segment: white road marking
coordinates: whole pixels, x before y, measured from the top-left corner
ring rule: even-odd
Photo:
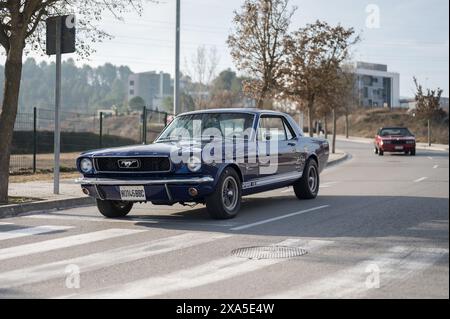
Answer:
[[[23,245],[0,249],[0,261],[12,258],[20,257],[59,249],[86,244],[98,241],[120,237],[128,235],[137,234],[147,230],[119,229],[110,229],[77,235],[55,239]]]
[[[424,181],[428,179],[428,177],[422,177],[413,181],[415,182],[413,183],[418,183]]]
[[[434,164],[433,169],[435,169],[439,168],[439,165],[435,165]]]
[[[232,231],[237,231],[246,229],[277,221],[288,218],[307,213],[319,210],[330,207],[330,205],[323,205],[325,206],[321,206],[301,211],[289,214],[276,217],[249,224],[236,227],[229,229]]]
[[[379,278],[380,288],[386,288],[391,283],[396,280],[404,280],[418,272],[422,271],[433,265],[441,258],[448,254],[448,249],[432,248],[409,248],[398,246],[393,248],[387,253],[365,261],[360,263],[354,267],[346,269],[312,282],[284,292],[268,295],[260,298],[265,299],[290,299],[313,298],[356,298],[361,297],[376,288],[367,285],[366,282],[374,269],[379,269]]]
[[[0,226],[4,226],[13,225],[13,223],[8,223],[0,222]]]
[[[45,225],[47,226],[42,226],[32,227],[20,229],[12,230],[4,232],[0,232],[0,241],[5,240],[19,238],[23,237],[36,235],[48,233],[62,231],[75,228],[72,226],[57,226]]]
[[[231,235],[203,232],[189,233],[173,236],[135,245],[115,249],[79,257],[27,268],[0,273],[0,289],[6,289],[22,285],[40,282],[65,276],[64,270],[67,265],[75,264],[79,267],[81,272],[84,273],[97,270],[115,265],[122,264],[169,252],[183,249],[230,237]]]
[[[433,157],[429,156],[427,158],[431,160],[433,160]]]
[[[284,259],[251,260],[235,257],[225,257],[188,269],[182,270],[158,277],[153,277],[124,284],[110,287],[84,294],[77,294],[69,296],[64,296],[59,298],[85,298],[108,299],[127,298],[132,299],[147,298],[185,289],[190,289],[221,281],[258,270],[273,265],[288,261]],[[284,246],[300,246],[310,251],[334,243],[331,241],[313,240],[305,242],[300,239],[289,239],[277,244]]]
[[[320,188],[323,189],[329,188],[338,183],[339,182],[326,182],[328,183],[324,183],[320,185]],[[294,191],[292,187],[290,187],[286,189],[281,191],[281,193],[290,193]]]
[[[51,214],[39,214],[35,215],[23,216],[23,218],[41,219],[52,220],[68,220],[79,221],[117,223],[130,223],[134,224],[139,223],[158,224],[173,223],[181,223],[187,225],[205,226],[226,227],[232,227],[236,225],[236,223],[213,223],[189,221],[185,219],[178,217],[161,219],[139,218],[110,219],[105,218],[101,217],[81,216],[67,215],[59,214],[61,215]]]

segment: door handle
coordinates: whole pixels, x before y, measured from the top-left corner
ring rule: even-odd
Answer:
[[[288,145],[293,147],[297,146],[297,144],[292,142],[291,142],[289,143],[288,144]]]

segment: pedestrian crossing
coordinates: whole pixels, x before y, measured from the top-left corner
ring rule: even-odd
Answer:
[[[211,254],[211,258],[185,267],[182,263],[168,267],[168,271],[162,275],[152,275],[150,271],[142,276],[130,276],[126,283],[110,284],[104,282],[94,289],[76,291],[63,288],[67,274],[65,270],[68,265],[77,265],[82,275],[120,265],[125,265],[150,258],[164,258],[168,254],[180,254],[189,249],[210,249],[217,246],[230,245],[232,238],[245,243],[245,236],[233,232],[191,231],[182,230],[159,233],[147,240],[145,234],[150,234],[152,228],[139,227],[129,228],[119,228],[117,224],[111,224],[114,228],[90,231],[88,227],[60,225],[24,226],[2,221],[0,225],[0,299],[8,290],[20,291],[20,287],[30,285],[39,285],[45,282],[53,281],[58,282],[60,287],[51,298],[133,298],[151,298],[219,283],[255,273],[263,273],[270,267],[282,267],[283,263],[295,262],[291,259],[270,259],[254,260],[236,257],[229,254]],[[405,280],[429,268],[443,258],[448,258],[448,249],[398,246],[387,247],[379,254],[352,266],[342,266],[340,270],[328,273],[319,279],[304,283],[300,286],[266,294],[261,298],[347,298],[362,297],[371,292],[369,280],[373,274],[379,279],[381,288],[394,282]],[[287,247],[300,247],[309,253],[304,257],[298,258],[294,261],[301,263],[302,259],[311,256],[312,260],[317,260],[324,249],[338,245],[336,241],[295,237],[282,240],[273,239],[270,244]],[[49,252],[56,252],[50,261],[46,258],[37,264],[32,263],[13,268],[2,268],[2,262],[12,262],[16,258],[33,258]],[[128,239],[122,244],[115,244],[114,248],[97,250],[93,247],[101,241]],[[90,245],[89,253],[81,255],[76,248],[83,245]],[[72,250],[77,253],[59,256],[57,252]],[[19,239],[27,239],[25,244],[10,245]],[[54,219],[59,222],[70,221],[62,219]],[[46,218],[45,222],[51,223],[51,218]],[[238,247],[231,245],[229,251]],[[294,271],[303,271],[301,266]]]

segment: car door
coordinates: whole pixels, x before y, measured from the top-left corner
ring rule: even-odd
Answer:
[[[295,171],[295,167],[298,160],[297,143],[298,140],[294,132],[283,116],[275,115],[261,115],[257,131],[258,147],[258,154],[259,176],[260,179],[274,175],[286,175],[286,176]]]

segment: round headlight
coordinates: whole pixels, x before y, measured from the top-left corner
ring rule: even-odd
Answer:
[[[196,158],[195,156],[190,158],[188,163],[187,164],[188,169],[192,172],[197,172],[201,169],[202,165],[201,161],[197,156]]]
[[[86,158],[81,160],[80,165],[81,171],[84,173],[89,173],[93,168],[92,161],[89,159]]]

